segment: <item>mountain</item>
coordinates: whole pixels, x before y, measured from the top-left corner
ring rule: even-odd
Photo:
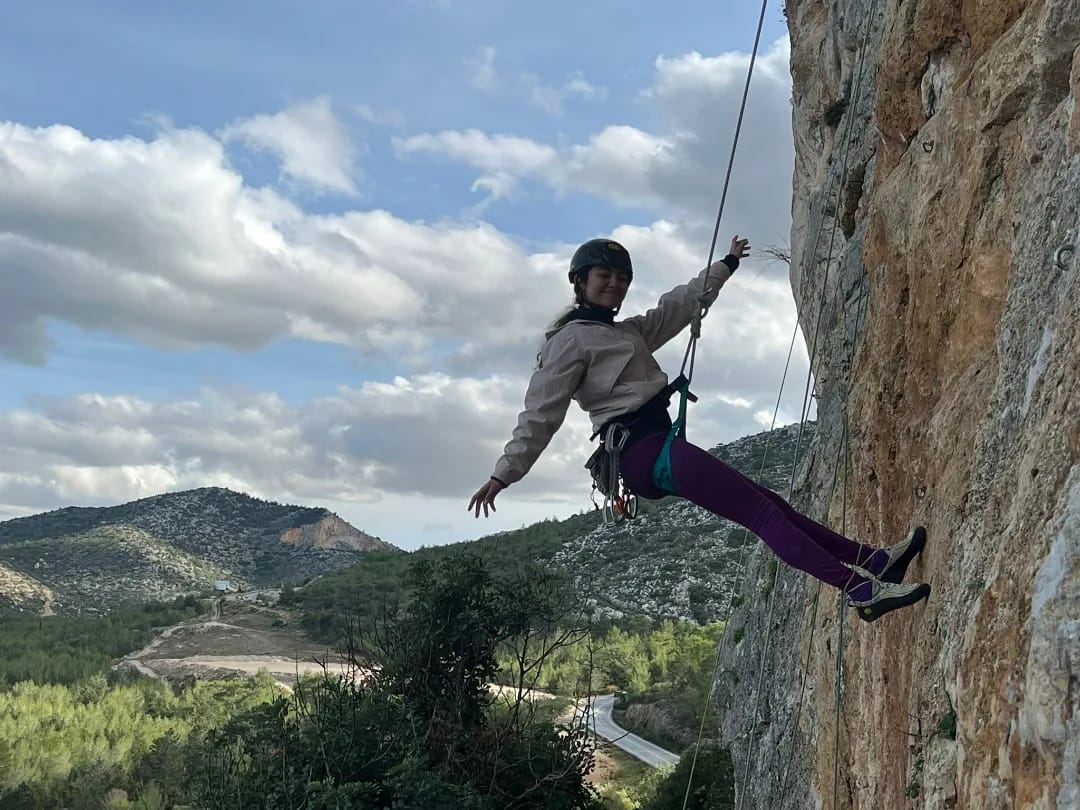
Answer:
[[[345,613],[374,614],[382,604],[402,595],[410,564],[426,559],[438,559],[465,548],[483,555],[493,572],[508,571],[528,560],[561,571],[574,585],[587,610],[596,618],[619,618],[625,615],[678,618],[706,621],[723,617],[743,553],[759,541],[734,524],[675,497],[652,502],[642,501],[637,519],[606,527],[596,509],[561,520],[547,520],[516,530],[489,535],[478,540],[421,549],[408,554],[372,554],[362,564],[322,578],[290,597],[302,605],[307,629],[320,639],[331,640],[341,632],[340,617]],[[746,437],[709,451],[780,494],[786,496],[800,427],[796,424]],[[804,449],[814,436],[814,423],[807,423],[800,441]]]
[[[352,565],[372,551],[397,552],[396,548],[357,529],[325,509],[292,506],[264,501],[230,490],[211,487],[160,495],[112,507],[91,508],[71,507],[0,523],[0,602],[36,610],[50,609],[58,612],[97,611],[214,588],[215,580],[224,579],[243,589],[274,586],[331,572]]]

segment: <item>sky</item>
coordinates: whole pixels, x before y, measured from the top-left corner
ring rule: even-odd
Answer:
[[[465,508],[510,439],[546,325],[572,300],[565,269],[576,245],[597,235],[619,239],[631,253],[636,274],[622,314],[640,313],[706,265],[760,4],[660,3],[573,2],[264,0],[260,3],[16,2],[6,4],[0,47],[0,266],[0,520],[72,505],[101,506],[202,486],[223,486],[269,500],[329,508],[357,527],[405,549],[464,540],[590,509],[589,418],[576,406],[528,476],[497,496],[495,514],[477,519]],[[717,248],[721,257],[735,233],[750,239],[752,252],[710,308],[698,347],[687,437],[708,447],[769,428],[796,319],[786,266],[760,250],[788,246],[793,161],[787,33],[779,6],[768,10]],[[689,336],[685,331],[656,354],[671,378],[678,373]],[[798,422],[804,386],[788,382],[777,424]],[[806,348],[799,333],[789,381],[807,374]]]

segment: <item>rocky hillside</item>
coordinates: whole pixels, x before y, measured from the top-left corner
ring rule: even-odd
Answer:
[[[786,808],[1080,808],[1080,434],[1080,280],[1076,245],[1080,230],[1080,4],[1075,0],[911,0],[907,2],[788,0],[796,150],[792,283],[817,379],[818,435],[803,469],[803,500],[809,512],[878,545],[897,540],[913,522],[928,526],[931,545],[911,574],[934,587],[928,602],[865,626],[836,605],[836,592],[785,570],[775,590],[776,611],[740,609],[725,647],[719,707],[744,793],[740,806]],[[745,587],[764,579],[766,556],[756,556]]]
[[[356,563],[367,551],[394,550],[389,544],[363,533],[326,510],[269,503],[227,489],[205,488],[151,497],[115,507],[91,508],[72,507],[0,523],[0,601],[41,610],[48,602],[54,611],[100,610],[214,588],[214,580],[225,579],[242,588],[264,587],[331,572]]]

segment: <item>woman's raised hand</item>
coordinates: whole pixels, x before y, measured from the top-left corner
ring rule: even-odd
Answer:
[[[749,248],[748,239],[740,239],[736,234],[731,241],[729,253],[740,259],[740,260],[746,257],[749,253]]]

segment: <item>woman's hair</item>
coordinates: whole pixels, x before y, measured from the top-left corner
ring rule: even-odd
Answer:
[[[583,274],[576,279],[573,287],[574,295],[574,303],[563,309],[555,319],[549,325],[549,329],[557,328],[565,325],[570,315],[577,309],[587,306],[585,295],[585,280],[586,274]]]
[[[541,347],[546,341],[546,334],[552,330],[560,328],[567,323],[572,313],[578,309],[586,305],[584,286],[584,274],[574,282],[574,303],[563,308],[555,318],[549,322],[544,331],[544,336],[541,342]],[[538,350],[536,357],[537,362],[536,367],[539,367],[541,354]]]
[[[588,307],[589,303],[585,301],[585,282],[584,278],[580,278],[573,283],[573,303],[557,315],[559,316],[552,323],[552,328],[564,325],[572,312],[583,307]]]

